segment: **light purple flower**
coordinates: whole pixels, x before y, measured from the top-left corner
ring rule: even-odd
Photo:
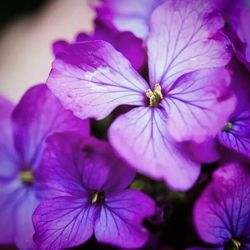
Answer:
[[[140,69],[144,65],[146,53],[142,43],[142,40],[136,37],[130,32],[120,32],[114,27],[110,27],[101,21],[97,19],[95,21],[95,31],[91,34],[82,33],[78,34],[76,38],[76,42],[92,41],[97,40],[103,40],[108,42],[112,45],[127,58],[135,69]],[[69,43],[65,41],[61,40],[54,43],[53,46],[53,50],[55,55],[63,51]]]
[[[125,248],[131,248],[140,247],[145,244],[148,237],[148,232],[141,224],[144,218],[153,214],[154,210],[154,202],[147,196],[141,192],[127,189],[127,187],[132,181],[135,176],[135,172],[130,169],[114,152],[108,143],[92,138],[81,138],[77,135],[69,134],[58,134],[50,137],[48,140],[47,148],[43,156],[42,165],[42,171],[41,175],[45,184],[47,184],[47,191],[50,195],[50,199],[44,200],[35,211],[33,216],[33,220],[36,232],[34,238],[40,249],[52,250],[62,249],[79,245],[85,242],[94,234],[98,241],[114,245]]]
[[[216,249],[223,249],[227,250],[231,249],[240,250],[250,250],[250,172],[248,166],[244,166],[237,163],[232,163],[223,166],[216,171],[213,176],[213,180],[202,194],[196,203],[194,210],[194,221],[197,231],[201,238],[203,240],[208,243],[213,244],[217,247]],[[204,249],[202,248],[194,248],[197,249]]]
[[[150,17],[154,9],[158,6],[164,2],[164,0],[142,0],[138,1],[132,0],[119,0],[121,1],[113,0],[101,0],[96,7],[97,16],[106,23],[111,26],[115,26],[118,30],[123,31],[129,31],[141,38],[144,39],[147,37],[149,30],[149,25]]]
[[[39,171],[38,168],[46,137],[55,132],[70,131],[75,131],[84,135],[88,134],[88,123],[79,119],[74,117],[71,111],[65,111],[59,102],[50,92],[44,84],[32,88],[27,91],[16,107],[12,104],[0,97],[0,131],[0,208],[0,244],[11,244],[15,243],[20,250],[33,249],[33,242],[32,238],[34,230],[32,223],[32,214],[40,199],[40,194],[39,183],[36,178]]]
[[[100,120],[105,117],[116,107],[125,104],[135,106],[132,110],[116,119],[111,126],[109,136],[111,142],[118,152],[133,166],[142,173],[146,174],[156,179],[162,179],[173,188],[183,190],[190,188],[197,178],[200,170],[198,163],[192,160],[186,152],[186,146],[182,141],[191,140],[201,142],[209,136],[214,135],[223,127],[234,107],[234,99],[228,95],[228,87],[230,80],[228,72],[222,68],[229,61],[230,57],[224,43],[212,38],[223,25],[223,21],[220,16],[213,14],[213,10],[207,2],[190,0],[186,1],[170,1],[157,8],[151,17],[151,30],[147,43],[149,63],[149,84],[133,69],[128,61],[109,44],[103,41],[88,42],[69,45],[65,51],[57,56],[47,82],[49,87],[67,108],[71,109],[75,115],[81,118],[93,117]]]

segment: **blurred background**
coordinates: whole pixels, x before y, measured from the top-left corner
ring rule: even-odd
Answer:
[[[3,95],[15,102],[18,101],[27,88],[37,83],[44,82],[48,75],[53,57],[51,49],[51,43],[59,39],[65,39],[71,42],[76,34],[81,31],[90,31],[92,27],[92,21],[94,14],[88,6],[88,0],[2,0],[0,3],[0,95]]]

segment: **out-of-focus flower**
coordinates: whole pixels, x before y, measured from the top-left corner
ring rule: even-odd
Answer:
[[[164,2],[164,0],[142,0],[138,1],[132,0],[119,0],[121,1],[113,0],[101,0],[96,7],[97,16],[111,27],[115,26],[118,30],[123,31],[129,31],[141,38],[144,39],[147,37],[149,30],[149,25],[150,17],[154,9],[158,6]]]
[[[229,35],[230,33],[231,37],[236,54],[239,60],[244,63],[249,70],[250,70],[250,34],[249,30],[250,16],[250,5],[248,0],[239,0],[234,3],[232,10],[229,12],[228,17],[230,25],[230,30]]]
[[[0,98],[0,131],[0,196],[0,244],[11,244],[15,243],[19,249],[33,249],[33,242],[32,238],[34,230],[32,223],[32,214],[40,199],[39,190],[39,180],[36,178],[39,171],[40,158],[43,150],[46,138],[53,133],[65,131],[76,131],[84,135],[88,134],[88,122],[79,119],[74,117],[71,111],[64,110],[60,103],[47,88],[44,84],[38,85],[28,90],[16,107],[4,99]]]
[[[156,179],[164,179],[167,184],[173,188],[183,190],[190,188],[198,177],[200,169],[198,163],[192,160],[186,151],[186,147],[181,142],[187,140],[202,141],[211,135],[215,135],[224,125],[234,108],[235,100],[228,95],[228,87],[230,80],[228,72],[222,67],[228,63],[230,56],[224,43],[212,37],[223,27],[223,19],[214,13],[209,1],[174,1],[170,0],[155,10],[152,16],[150,33],[147,44],[149,63],[149,84],[135,71],[127,60],[108,43],[101,41],[86,42],[69,45],[63,53],[58,54],[47,82],[49,87],[67,108],[71,109],[79,118],[93,117],[97,119],[101,119],[108,115],[113,109],[122,104],[137,106],[127,113],[116,119],[111,126],[109,133],[111,143],[128,162],[142,173]]]
[[[111,44],[129,60],[132,65],[135,69],[140,69],[144,65],[145,61],[146,52],[143,46],[142,40],[135,37],[132,33],[128,32],[121,32],[117,31],[115,27],[110,27],[101,21],[99,20],[95,20],[95,29],[92,34],[80,33],[76,38],[76,42],[83,42],[88,41],[103,40]],[[53,50],[55,55],[58,53],[63,52],[66,47],[69,43],[65,41],[58,41],[53,44]]]
[[[212,183],[207,187],[196,203],[194,210],[194,222],[201,239],[208,243],[216,245],[215,249],[228,250],[232,249],[235,250],[250,250],[250,172],[248,167],[236,163],[232,163],[223,166],[214,172]],[[199,250],[203,248],[191,248]]]
[[[62,249],[78,245],[85,242],[94,234],[98,241],[126,248],[131,248],[140,247],[145,244],[148,237],[148,232],[141,224],[144,217],[154,214],[154,202],[147,196],[141,192],[127,189],[128,185],[131,183],[135,176],[135,172],[128,167],[126,163],[117,157],[109,144],[92,138],[81,138],[77,135],[67,134],[58,134],[50,137],[42,161],[42,170],[41,175],[44,183],[47,184],[47,193],[50,193],[50,199],[44,200],[35,211],[33,216],[33,220],[36,232],[34,238],[40,249]]]

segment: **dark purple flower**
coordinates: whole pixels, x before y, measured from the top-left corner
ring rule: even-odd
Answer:
[[[55,132],[70,131],[75,131],[84,135],[88,134],[88,123],[79,119],[74,117],[71,111],[65,111],[59,102],[50,92],[44,84],[32,88],[27,91],[16,107],[4,99],[0,98],[0,131],[0,196],[0,244],[11,244],[15,243],[19,249],[33,249],[33,242],[32,238],[33,234],[32,214],[40,199],[39,190],[39,186],[36,177],[39,171],[38,167],[40,162],[41,155],[44,148],[45,140],[49,135]]]
[[[216,249],[233,250],[250,250],[250,172],[248,167],[236,163],[232,163],[223,166],[216,171],[213,176],[213,180],[205,190],[196,203],[194,210],[194,221],[197,231],[203,241],[215,245]],[[192,248],[195,249],[204,249],[202,248]]]
[[[141,224],[144,218],[153,214],[154,210],[154,202],[147,196],[140,191],[126,189],[135,176],[135,172],[130,169],[121,159],[117,157],[109,144],[92,138],[81,138],[77,135],[67,134],[58,134],[50,137],[42,161],[42,170],[41,174],[44,182],[47,186],[47,191],[50,195],[50,199],[44,200],[35,211],[33,217],[33,221],[36,232],[34,238],[40,249],[53,250],[66,248],[79,245],[85,242],[94,234],[98,241],[126,248],[132,248],[144,245],[148,237],[148,232]]]
[[[110,26],[115,26],[118,30],[123,31],[130,31],[138,37],[144,39],[148,36],[149,28],[150,17],[154,9],[158,6],[164,2],[164,0],[142,0],[138,1],[132,0],[119,0],[121,1],[113,0],[101,0],[101,2],[96,6],[97,16],[106,23]]]
[[[109,135],[112,144],[117,150],[128,162],[142,173],[146,174],[156,179],[162,179],[173,188],[184,190],[190,188],[197,178],[200,170],[198,163],[194,161],[187,155],[185,146],[181,142],[188,140],[202,141],[210,135],[215,135],[224,125],[234,107],[234,99],[229,97],[227,92],[230,79],[228,72],[222,68],[229,61],[230,57],[223,42],[211,38],[223,25],[223,19],[219,16],[213,14],[213,10],[208,2],[191,0],[185,1],[169,1],[157,8],[152,15],[150,34],[147,43],[149,62],[149,84],[132,67],[127,60],[109,44],[103,41],[88,42],[69,45],[65,51],[57,56],[47,82],[49,87],[67,108],[71,109],[77,116],[82,118],[93,117],[100,120],[105,117],[117,106],[125,104],[137,106],[114,121],[110,128]]]
[[[128,32],[118,32],[115,27],[110,27],[104,23],[99,20],[95,20],[95,29],[92,34],[80,33],[76,38],[76,42],[82,42],[99,40],[103,40],[113,45],[115,49],[122,53],[130,62],[135,69],[140,69],[144,65],[146,53],[141,39],[135,37],[132,33]],[[58,53],[63,52],[66,47],[69,43],[65,41],[58,41],[53,44],[53,50],[55,55]]]

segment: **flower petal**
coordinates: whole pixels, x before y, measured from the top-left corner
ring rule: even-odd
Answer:
[[[19,180],[8,181],[4,181],[6,182],[0,180],[0,187],[1,185],[0,194],[0,222],[1,220],[0,227],[0,244],[13,244],[14,242],[14,236],[16,228],[15,213],[19,203],[24,198],[25,192]]]
[[[181,144],[174,142],[168,134],[166,127],[166,114],[159,109],[155,108],[136,108],[123,115],[122,115],[112,123],[109,133],[111,143],[120,154],[133,166],[140,172],[149,176],[155,179],[163,179],[172,188],[181,190],[185,190],[191,187],[198,177],[200,170],[199,166],[196,162],[192,161],[191,157],[186,154],[186,148]]]
[[[46,87],[43,83],[42,85],[38,85],[28,90],[16,107],[13,113],[14,131],[14,138],[17,151],[22,161],[23,166],[20,166],[24,169],[37,167],[40,157],[41,152],[44,146],[44,142],[49,135],[56,132],[71,131],[76,131],[86,136],[89,132],[89,126],[87,121],[83,121],[77,118],[75,118],[71,112],[64,109],[59,102]]]
[[[84,34],[79,34],[76,39],[77,42],[101,40],[105,41],[111,44],[129,60],[132,66],[136,69],[140,69],[144,64],[146,55],[142,40],[136,37],[130,32],[120,32],[114,28],[113,28],[97,19],[95,21],[95,30],[92,35]]]
[[[146,242],[148,238],[148,233],[146,229],[142,227],[141,223],[145,217],[150,216],[154,213],[155,207],[153,200],[141,192],[133,190],[127,190],[112,196],[107,197],[105,200],[105,205],[101,209],[100,213],[100,217],[97,217],[95,224],[95,235],[98,241],[111,244],[116,246],[128,248],[133,248],[142,247]]]
[[[100,141],[92,137],[82,138],[77,135],[64,133],[66,134],[56,134],[49,137],[47,141],[47,146],[43,155],[39,176],[41,184],[45,183],[44,192],[47,195],[57,196],[60,195],[73,195],[82,196],[85,191],[88,196],[87,190],[101,190],[106,192],[104,193],[117,192],[127,187],[131,183],[135,176],[135,171],[130,168],[124,161],[117,156],[109,144],[103,141]]]
[[[10,102],[4,98],[0,96],[0,132],[1,130],[0,137],[0,179],[6,178],[10,178],[15,176],[18,170],[18,164],[17,166],[18,161],[13,143],[13,135],[11,119],[11,115],[14,108],[14,105]]]
[[[97,119],[101,119],[105,117],[116,107],[123,104],[134,105],[143,105],[147,88],[147,84],[132,67],[126,58],[125,58],[108,43],[103,41],[92,41],[88,42],[76,43],[68,46],[63,53],[58,54],[47,82],[48,86],[52,91],[61,101],[65,107],[73,111],[76,116],[83,118],[93,117]]]
[[[97,14],[100,19],[104,21],[108,24],[114,25],[118,30],[123,31],[129,31],[141,38],[145,39],[148,35],[149,23],[150,16],[155,7],[165,0],[142,0],[138,1],[130,0],[122,0],[118,1],[114,0],[102,0],[97,9]]]
[[[34,241],[38,244],[40,250],[56,250],[63,249],[79,245],[83,243],[89,239],[93,233],[94,220],[95,216],[95,207],[89,206],[85,199],[78,199],[71,197],[59,197],[43,201],[38,207],[33,215],[33,221],[35,229]]]
[[[177,1],[173,0],[168,0],[166,3],[158,7],[153,13],[151,17],[151,21],[150,32],[147,43],[149,61],[150,81],[152,85],[159,83],[165,88],[170,85],[183,74],[202,69],[221,67],[227,64],[230,59],[230,55],[227,51],[225,43],[212,38],[223,26],[223,21],[222,17],[213,13],[213,8],[210,1],[198,0]]]
[[[206,70],[198,71],[181,76],[168,92],[166,97],[163,102],[163,106],[167,112],[168,116],[167,126],[170,133],[177,141],[192,140],[199,142],[204,141],[207,137],[214,136],[224,127],[229,117],[234,110],[236,101],[234,96],[229,96],[227,91],[230,80],[228,72],[223,69],[212,69]]]
[[[16,245],[19,249],[26,250],[34,249],[34,243],[33,239],[34,229],[32,221],[32,215],[39,203],[39,201],[35,194],[34,190],[30,189],[25,193],[25,195],[22,200],[23,201],[20,201],[16,207],[15,218],[16,216],[15,227],[15,236],[14,240]]]
[[[245,231],[250,224],[250,179],[250,174],[249,169],[238,164],[232,163],[219,168],[214,174],[212,183],[207,187],[197,202],[194,209],[194,221],[198,232],[201,238],[205,241],[212,244],[220,244],[224,245],[228,240],[235,239],[242,239],[246,232]]]

